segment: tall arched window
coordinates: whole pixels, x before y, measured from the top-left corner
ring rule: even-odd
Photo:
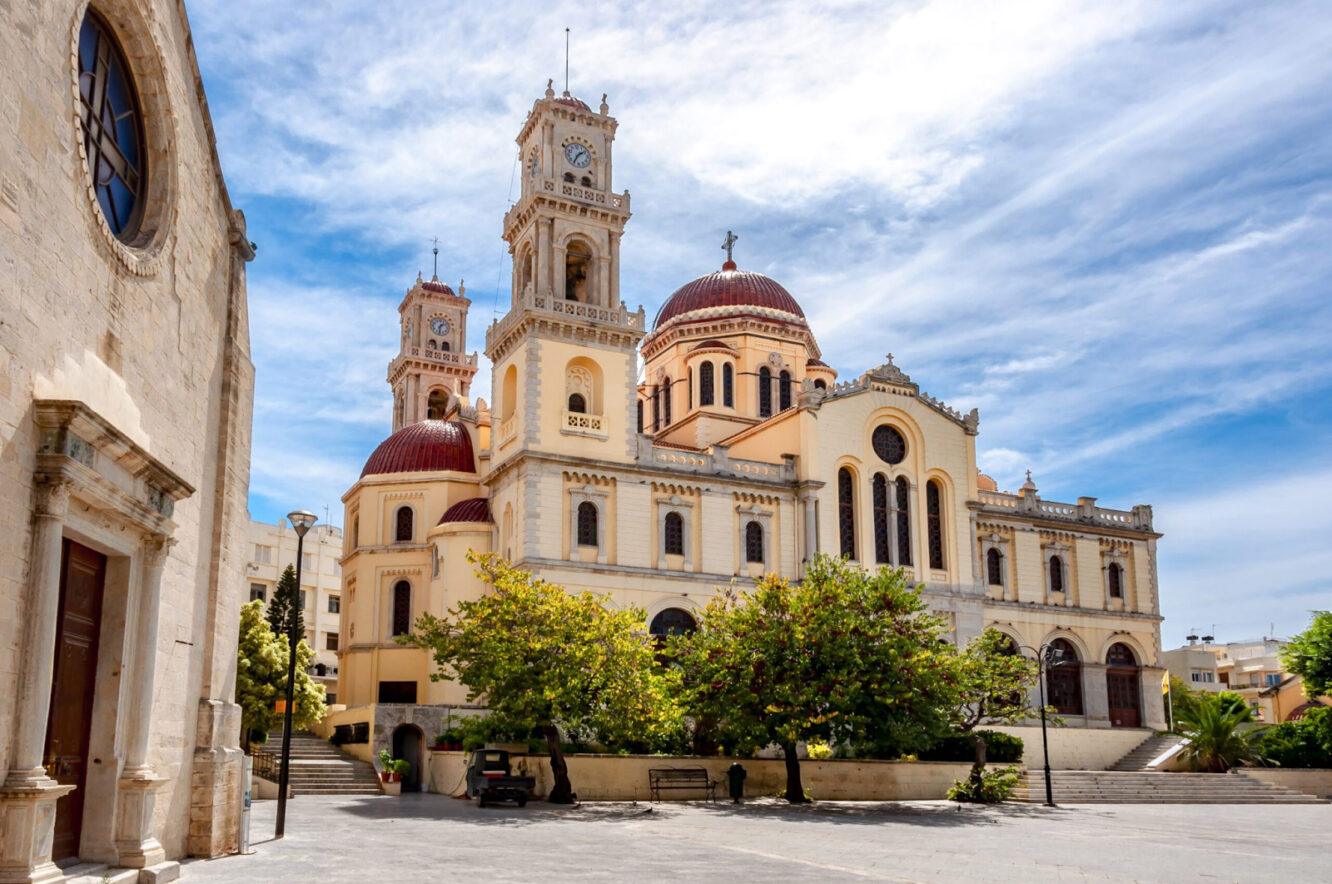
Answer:
[[[411,586],[405,579],[396,583],[393,590],[392,605],[392,635],[402,635],[410,632],[411,624]]]
[[[771,416],[772,410],[771,371],[766,366],[761,368],[758,373],[758,405],[759,417],[764,418]]]
[[[931,569],[940,570],[945,569],[943,543],[942,506],[942,491],[939,481],[931,479],[927,484],[926,492],[927,502],[927,526],[929,565]]]
[[[396,513],[395,542],[409,542],[413,540],[413,530],[414,516],[412,508],[408,506],[400,506]]]
[[[661,387],[657,386],[653,388],[652,403],[652,429],[654,433],[661,428]]]
[[[986,561],[987,581],[989,585],[993,585],[1002,586],[1004,583],[1002,569],[1002,554],[996,548],[990,548],[986,554]]]
[[[851,471],[843,466],[838,473],[838,516],[840,547],[840,552],[843,557],[849,559],[856,559],[855,543],[854,484]]]
[[[826,391],[827,387],[826,381],[822,379],[816,379],[814,382],[814,387],[819,390]]]
[[[876,563],[887,564],[891,562],[889,531],[889,507],[887,485],[887,481],[883,474],[876,474],[872,482],[873,512]]]
[[[676,512],[670,512],[664,518],[664,539],[665,553],[669,555],[684,555],[684,529],[682,516]]]
[[[704,361],[699,368],[699,406],[710,406],[714,404],[714,367],[712,362]]]
[[[734,386],[734,371],[731,363],[724,363],[722,370],[722,402],[723,406],[730,408],[734,407],[734,396],[733,392]]]
[[[1049,580],[1051,592],[1063,592],[1065,584],[1064,575],[1064,564],[1062,558],[1057,555],[1053,555],[1049,561]]]
[[[578,393],[574,393],[569,396],[568,401],[568,411],[572,413],[586,413],[586,401],[583,395]]]
[[[1107,577],[1109,596],[1112,598],[1124,598],[1122,572],[1122,567],[1117,563],[1111,562],[1107,569]]]
[[[779,375],[779,410],[784,411],[792,407],[792,384],[790,372],[782,371]]]
[[[78,53],[80,112],[85,140],[85,152],[96,198],[111,232],[122,240],[128,240],[137,232],[142,214],[142,198],[147,188],[147,153],[137,92],[129,65],[111,30],[98,15],[89,10],[85,14],[80,30]]]
[[[639,399],[636,404],[637,406],[637,416],[636,421],[637,433],[642,434],[644,427],[644,405],[643,400]]]
[[[672,421],[671,411],[672,388],[670,378],[664,378],[662,382],[663,400],[663,410],[664,426],[669,426]]]
[[[1047,700],[1060,714],[1083,715],[1082,683],[1080,661],[1076,650],[1071,643],[1064,639],[1057,639],[1049,644],[1051,649],[1057,652],[1057,658],[1046,668]]]
[[[746,524],[745,534],[746,562],[764,564],[763,529],[759,522],[751,520]]]
[[[654,616],[649,627],[649,634],[660,639],[673,635],[687,635],[693,633],[697,628],[697,623],[691,614],[679,608],[667,608]]]
[[[577,509],[577,540],[579,546],[598,546],[598,514],[596,505],[588,500],[580,503]]]
[[[434,390],[429,393],[427,401],[427,417],[431,420],[442,420],[445,416],[448,404],[448,392],[441,390]]]
[[[896,480],[896,517],[898,566],[912,566],[910,514],[910,488],[908,480],[904,477],[899,476]]]
[[[692,411],[694,407],[694,371],[692,367],[687,370],[687,382],[686,386],[687,394],[687,410]]]

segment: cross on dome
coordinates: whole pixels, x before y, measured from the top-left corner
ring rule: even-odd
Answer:
[[[733,263],[733,256],[732,252],[734,243],[738,240],[738,237],[728,230],[727,235],[721,248],[727,252],[727,263]]]

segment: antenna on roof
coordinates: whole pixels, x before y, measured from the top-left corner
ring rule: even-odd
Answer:
[[[569,49],[570,29],[566,26],[566,54],[565,77],[565,83],[564,94],[569,96]]]
[[[437,236],[433,241],[434,269],[432,279],[437,280],[438,278],[438,258],[439,250],[438,246],[439,240]]]

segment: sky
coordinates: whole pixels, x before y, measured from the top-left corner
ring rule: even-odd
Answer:
[[[469,351],[482,349],[485,329],[508,303],[510,266],[500,221],[518,191],[515,135],[550,77],[563,89],[566,27],[570,28],[569,89],[595,107],[603,92],[618,123],[614,189],[631,191],[634,214],[622,242],[621,298],[651,315],[678,286],[719,267],[725,231],[735,230],[737,264],[779,280],[802,304],[827,361],[847,380],[892,354],[923,390],[962,410],[980,408],[979,466],[1013,490],[1029,468],[1043,499],[1154,506],[1165,647],[1198,630],[1226,641],[1299,632],[1312,610],[1332,608],[1332,79],[1332,12],[1324,2],[826,2],[414,3],[193,1],[189,13],[226,181],[259,249],[247,277],[256,383],[250,512],[268,522],[301,507],[341,524],[341,497],[392,424],[386,365],[397,351],[397,304],[420,270],[430,277],[436,236],[441,280],[467,283]],[[472,391],[489,401],[490,377],[484,359]]]

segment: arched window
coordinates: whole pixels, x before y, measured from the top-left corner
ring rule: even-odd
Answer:
[[[1106,657],[1106,684],[1108,713],[1111,725],[1118,727],[1137,727],[1141,725],[1141,673],[1136,656],[1130,647],[1123,643],[1115,643],[1108,649]]]
[[[940,483],[936,480],[930,480],[927,484],[926,492],[927,502],[927,526],[929,565],[931,569],[940,570],[945,569],[943,544],[942,507],[942,492]]]
[[[598,513],[596,505],[589,501],[584,501],[577,507],[577,540],[579,546],[598,546]]]
[[[444,419],[448,402],[448,395],[447,391],[441,390],[434,390],[429,393],[427,403],[427,417],[431,420],[440,420]]]
[[[431,350],[436,349],[436,344],[434,340],[427,340],[426,345],[426,349]]]
[[[411,506],[400,506],[396,513],[395,524],[395,542],[409,542],[413,540],[414,514]]]
[[[642,399],[639,399],[636,404],[637,406],[637,416],[636,421],[637,431],[639,434],[643,433],[644,425],[644,403]]]
[[[661,390],[660,386],[654,386],[652,396],[652,430],[654,433],[660,428],[661,406]]]
[[[694,371],[692,367],[687,370],[687,381],[686,385],[687,395],[687,411],[692,411],[694,407]]]
[[[722,370],[722,403],[724,407],[730,408],[734,407],[734,397],[733,393],[734,383],[734,371],[731,363],[724,363]]]
[[[591,179],[587,176],[583,176],[579,181],[580,185],[584,187],[591,187]]]
[[[714,404],[714,367],[712,362],[704,361],[699,368],[699,406],[710,406]]]
[[[791,386],[792,382],[790,373],[786,371],[782,371],[779,375],[779,410],[784,411],[792,407],[792,391]]]
[[[86,158],[98,204],[112,233],[120,239],[127,240],[137,232],[143,212],[141,206],[147,183],[146,148],[137,93],[125,56],[109,28],[99,16],[88,9],[81,25],[78,53],[80,112],[84,132]]]
[[[442,352],[450,352],[451,348],[449,341],[442,341],[439,346]]]
[[[565,299],[587,303],[591,300],[588,295],[588,280],[591,258],[590,250],[582,251],[589,247],[577,242],[570,242],[565,253],[566,264],[565,271]]]
[[[989,585],[993,585],[1000,586],[1004,585],[1002,563],[1002,555],[998,549],[992,548],[986,552],[986,561],[987,581]]]
[[[771,371],[766,367],[760,368],[758,375],[758,411],[760,419],[772,416]]]
[[[1107,652],[1106,663],[1112,666],[1137,666],[1137,661],[1136,656],[1130,647],[1123,643],[1117,642],[1111,646]]]
[[[899,476],[896,480],[896,516],[898,566],[912,566],[910,514],[910,488],[908,480],[904,477]]]
[[[396,583],[393,590],[392,627],[392,636],[403,635],[410,632],[411,624],[411,586],[405,579]]]
[[[1122,599],[1124,596],[1122,574],[1122,567],[1117,563],[1112,562],[1108,565],[1107,572],[1108,591],[1111,598],[1118,598]]]
[[[572,413],[586,413],[586,401],[583,395],[578,393],[574,393],[569,396],[568,401],[568,411]]]
[[[664,425],[669,426],[672,421],[672,405],[671,401],[672,397],[672,383],[669,377],[662,380]]]
[[[1065,584],[1064,575],[1064,564],[1062,558],[1057,555],[1053,555],[1049,561],[1049,580],[1051,592],[1063,592]]]
[[[822,379],[816,379],[814,382],[814,387],[819,390],[826,391],[827,386],[826,382]]]
[[[1047,702],[1061,714],[1078,715],[1083,714],[1082,682],[1080,662],[1077,652],[1071,643],[1063,639],[1057,639],[1049,644],[1051,649],[1056,652],[1056,658],[1046,667]]]
[[[838,473],[838,516],[840,547],[840,552],[843,557],[849,559],[856,559],[855,544],[854,485],[851,471],[843,466]]]
[[[566,172],[563,176],[563,180],[567,183],[574,183],[576,179],[574,175],[570,172]]]
[[[764,564],[763,528],[758,521],[751,520],[746,524],[745,533],[746,562]]]
[[[649,633],[655,637],[662,638],[673,635],[687,635],[693,633],[697,628],[697,623],[691,614],[679,608],[667,608],[654,616],[649,627]]]
[[[676,512],[670,512],[664,517],[664,537],[665,553],[669,555],[684,555],[684,529],[682,516]]]
[[[887,481],[883,474],[876,474],[872,482],[873,516],[876,562],[882,564],[887,564],[891,562],[889,530],[889,509],[887,485]]]

